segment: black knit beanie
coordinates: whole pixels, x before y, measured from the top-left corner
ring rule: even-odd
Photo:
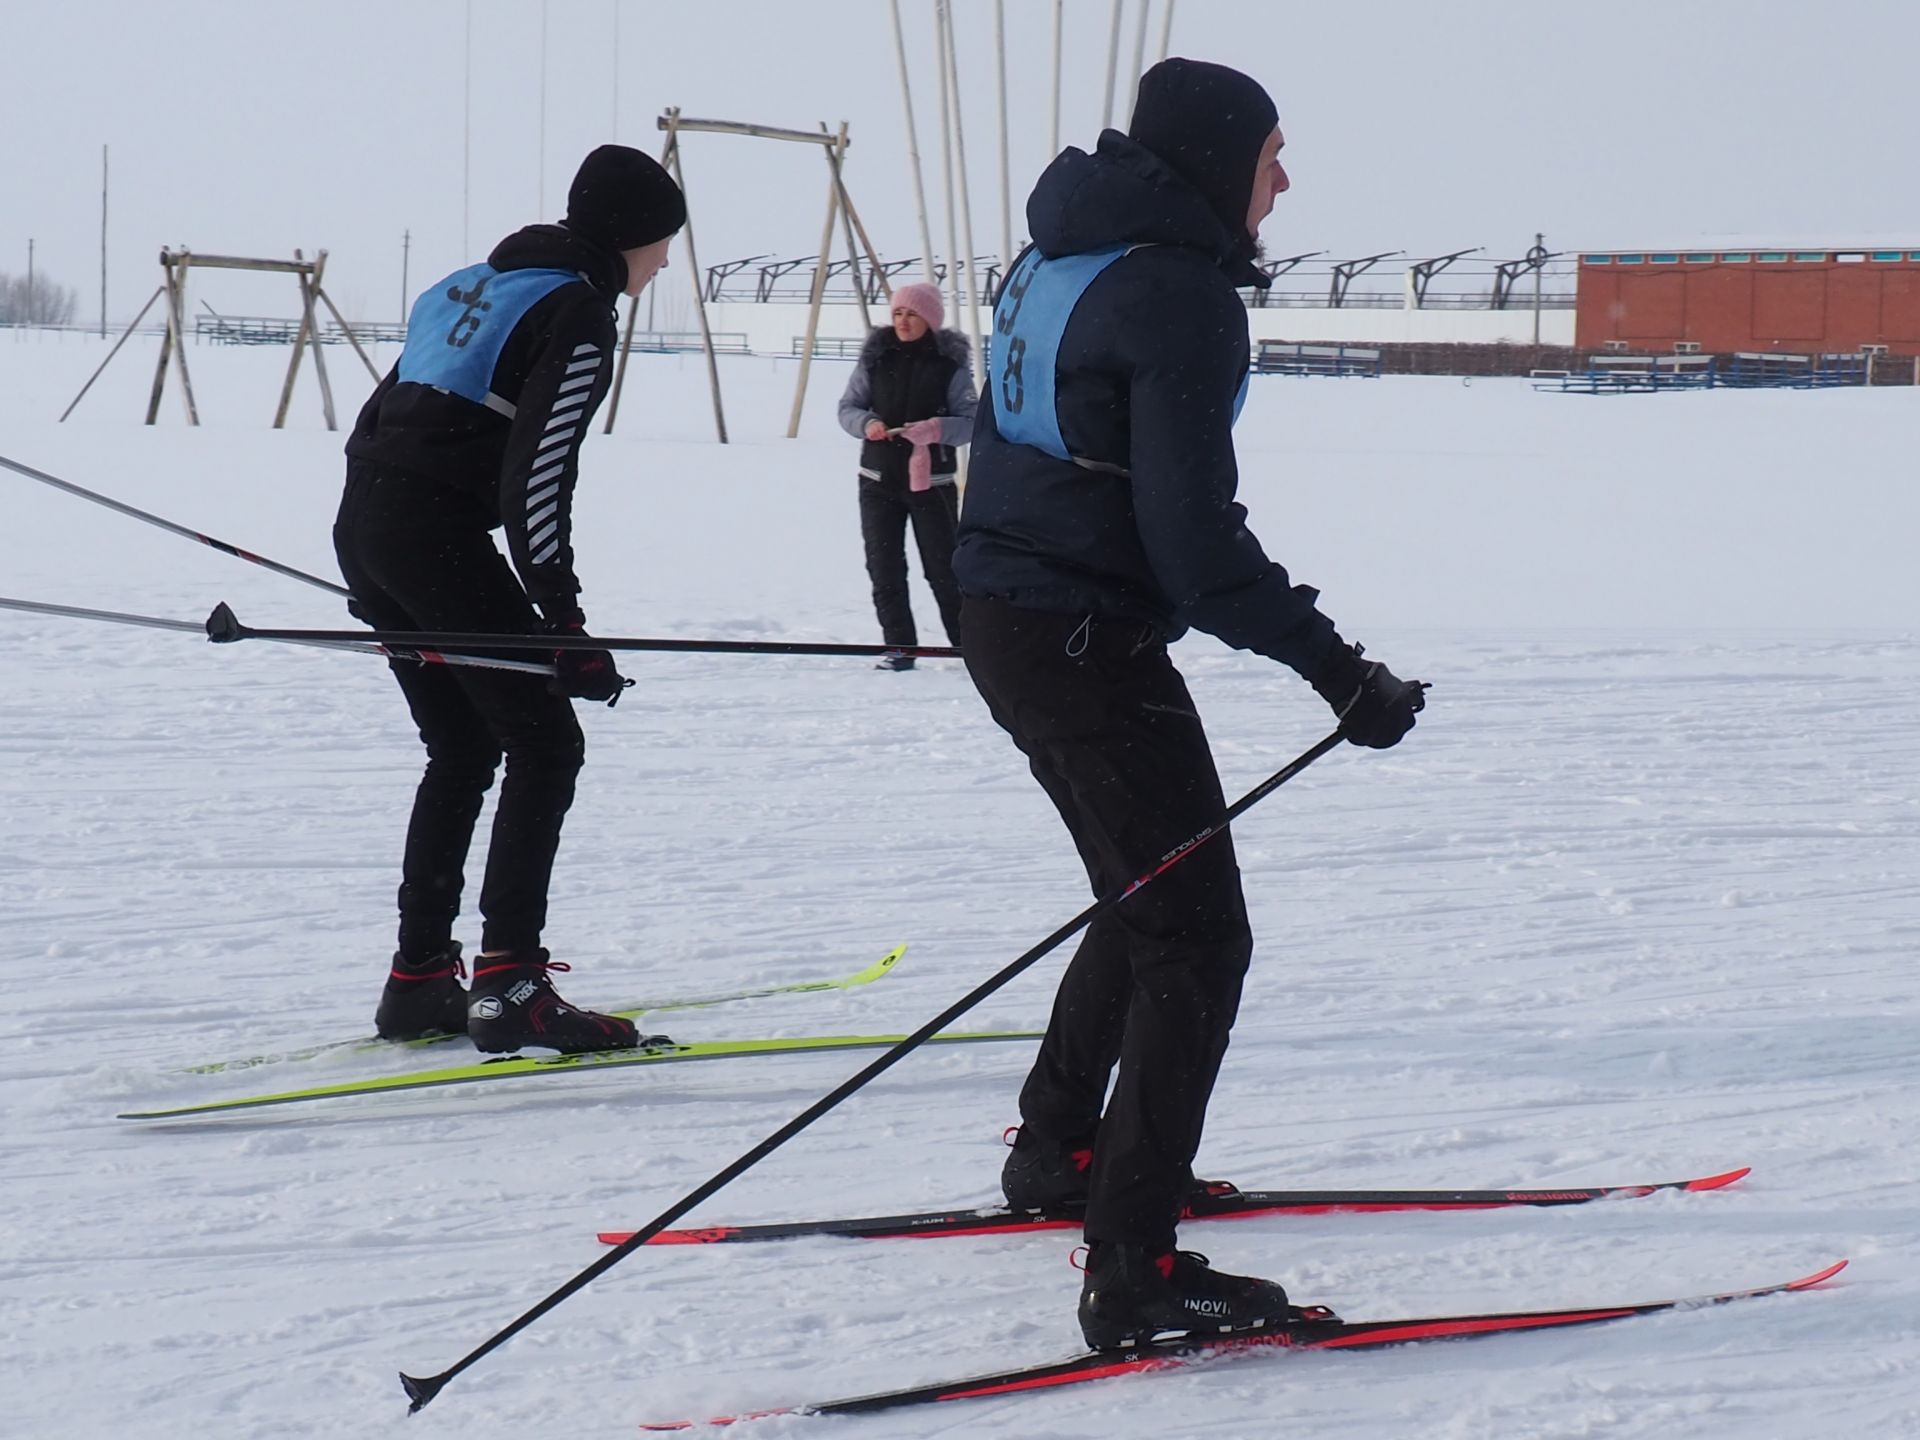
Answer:
[[[1174,57],[1156,64],[1142,76],[1128,137],[1154,153],[1198,190],[1236,239],[1244,233],[1260,149],[1278,123],[1277,108],[1262,86],[1246,75],[1225,66]]]
[[[597,147],[585,158],[569,189],[566,225],[576,233],[617,251],[643,246],[676,234],[688,216],[682,191],[665,169],[648,155],[628,147],[610,144]]]

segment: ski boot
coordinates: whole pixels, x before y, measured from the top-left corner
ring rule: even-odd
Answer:
[[[467,1032],[467,993],[460,983],[466,973],[459,942],[450,942],[442,951],[414,960],[397,951],[376,1012],[376,1033],[383,1040],[410,1041],[437,1035],[459,1035]]]
[[[1091,1140],[1060,1142],[1043,1139],[1024,1126],[1010,1127],[1003,1137],[1012,1146],[1001,1173],[1002,1190],[1009,1208],[1018,1211],[1079,1211],[1088,1203],[1093,1150]]]
[[[1303,1318],[1279,1283],[1213,1271],[1205,1256],[1183,1250],[1154,1255],[1144,1246],[1096,1243],[1089,1245],[1078,1315],[1087,1344],[1098,1351],[1142,1343],[1163,1332],[1203,1332],[1258,1329]]]
[[[1089,1199],[1093,1146],[1091,1139],[1054,1143],[1031,1133],[1025,1126],[1009,1127],[1002,1137],[1012,1148],[1002,1170],[1001,1187],[1009,1208],[1017,1211],[1072,1212],[1083,1211]],[[1238,1192],[1231,1182],[1190,1179],[1184,1210],[1190,1212],[1196,1205],[1204,1209],[1208,1199],[1223,1200]]]
[[[915,657],[903,653],[891,651],[883,655],[876,664],[875,669],[899,672],[915,670]]]
[[[545,948],[530,952],[476,957],[465,1029],[478,1050],[488,1053],[505,1053],[529,1047],[550,1049],[565,1054],[636,1048],[642,1040],[631,1020],[576,1008],[557,995],[549,973],[571,969],[566,963],[550,961]],[[649,1036],[648,1045],[672,1043],[662,1036]]]

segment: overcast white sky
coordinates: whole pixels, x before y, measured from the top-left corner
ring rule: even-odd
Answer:
[[[610,137],[657,152],[660,109],[801,128],[850,122],[849,186],[883,256],[919,251],[887,0],[472,0],[471,214],[463,237],[463,108],[468,0],[333,0],[300,8],[258,0],[6,0],[7,63],[0,101],[0,272],[23,273],[31,236],[41,272],[80,289],[82,318],[98,318],[100,146],[112,146],[108,313],[124,322],[157,284],[160,246],[264,256],[330,250],[329,289],[350,317],[399,318],[402,232],[412,231],[412,290],[477,257],[518,224],[558,217],[578,157]],[[1511,257],[1543,230],[1551,247],[1673,243],[1714,233],[1899,237],[1920,248],[1919,0],[1451,0],[1315,0],[1176,0],[1171,52],[1236,64],[1265,82],[1280,105],[1294,187],[1265,231],[1270,252],[1403,250],[1433,254],[1476,245]],[[687,144],[688,182],[702,260],[815,251],[824,204],[824,163],[808,148],[701,135]],[[955,0],[977,252],[997,251],[1000,221],[992,3]],[[1016,242],[1025,192],[1047,158],[1053,0],[1006,0]],[[1111,12],[1110,0],[1067,0],[1062,144],[1092,145],[1099,127]],[[939,178],[932,0],[902,0],[929,184]],[[293,288],[279,277],[201,275],[193,293],[232,313],[289,313]],[[1139,0],[1126,0],[1120,63],[1130,69]],[[544,148],[541,144],[542,11],[546,13]],[[1151,0],[1151,56],[1167,0]]]

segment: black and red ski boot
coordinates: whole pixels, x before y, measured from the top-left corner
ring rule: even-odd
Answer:
[[[1007,1204],[1012,1210],[1053,1212],[1083,1210],[1088,1201],[1093,1150],[1091,1140],[1054,1141],[1043,1138],[1026,1126],[1015,1126],[1004,1134],[1012,1148],[1003,1166],[1001,1181]]]
[[[1002,1189],[1009,1208],[1017,1211],[1074,1212],[1084,1210],[1090,1197],[1090,1176],[1094,1152],[1092,1140],[1056,1142],[1044,1139],[1024,1126],[1013,1126],[1004,1131],[1003,1138],[1013,1148],[1002,1170]],[[1235,1194],[1238,1188],[1230,1182],[1190,1179],[1186,1204],[1191,1207]]]
[[[625,1018],[579,1009],[567,1003],[554,989],[549,973],[571,969],[566,963],[550,961],[547,950],[476,958],[465,1027],[476,1048],[486,1053],[504,1053],[526,1048],[545,1048],[568,1054],[635,1048],[641,1041],[635,1025]],[[649,1044],[670,1043],[663,1037],[648,1037]]]
[[[1279,1283],[1214,1271],[1204,1255],[1178,1250],[1156,1255],[1143,1246],[1095,1243],[1089,1246],[1078,1312],[1083,1335],[1093,1350],[1111,1349],[1143,1342],[1159,1334],[1257,1329],[1302,1318]]]
[[[410,1041],[437,1035],[461,1035],[468,1029],[468,994],[460,983],[466,973],[459,942],[449,942],[445,949],[425,957],[411,958],[397,951],[376,1012],[375,1025],[379,1038],[394,1041]]]

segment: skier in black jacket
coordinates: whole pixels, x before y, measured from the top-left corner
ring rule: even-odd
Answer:
[[[504,239],[487,259],[427,288],[412,308],[405,353],[363,407],[345,451],[350,461],[333,539],[355,616],[381,629],[584,635],[570,536],[579,446],[612,378],[616,299],[638,294],[666,262],[667,244],[687,218],[681,190],[654,160],[635,150],[608,145],[591,152],[573,182],[563,223],[528,227]],[[536,1046],[568,1052],[633,1047],[639,1038],[631,1021],[570,1007],[554,990],[550,972],[568,969],[540,946],[551,870],[585,746],[569,697],[614,703],[626,684],[607,651],[558,649],[552,681],[496,670],[392,664],[428,753],[403,854],[398,947],[375,1018],[379,1035],[393,1040],[464,1031],[486,1052]],[[480,900],[484,924],[469,995],[459,943],[451,939],[473,827],[504,752],[505,766]],[[492,541],[492,530],[504,529],[511,566]]]
[[[1411,728],[1423,691],[1362,658],[1246,529],[1231,434],[1249,372],[1248,326],[1235,286],[1262,285],[1255,234],[1288,180],[1276,157],[1283,142],[1272,101],[1254,80],[1224,67],[1174,58],[1144,75],[1128,135],[1105,131],[1094,154],[1066,149],[1041,177],[1027,206],[1032,245],[1012,268],[997,300],[988,389],[976,416],[973,459],[955,563],[963,594],[962,645],[973,681],[1065,820],[1097,894],[1111,893],[1220,817],[1226,805],[1200,720],[1166,645],[1191,625],[1287,665],[1315,685],[1355,744],[1390,747]],[[1084,1207],[1088,1255],[1079,1315],[1088,1343],[1105,1348],[1163,1331],[1276,1323],[1292,1313],[1280,1284],[1216,1272],[1174,1243],[1209,1098],[1227,1043],[1253,945],[1230,834],[1218,835],[1092,923],[1062,981],[1045,1041],[1020,1096],[1022,1122],[1002,1177],[1012,1207]]]

